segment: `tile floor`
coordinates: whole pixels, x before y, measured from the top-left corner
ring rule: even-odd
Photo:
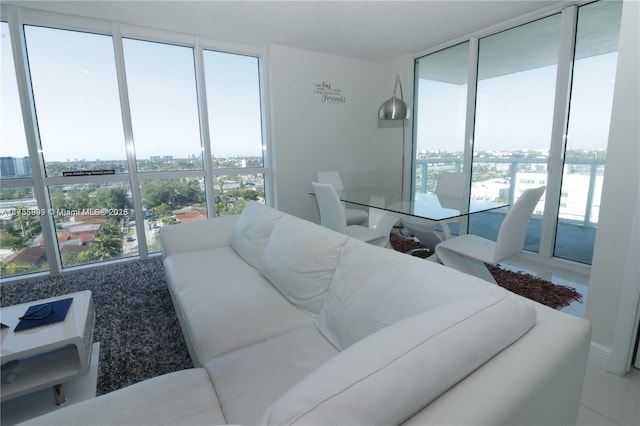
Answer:
[[[627,375],[623,377],[612,374],[592,365],[588,365],[585,378],[581,403],[578,415],[577,426],[608,426],[613,425],[636,426],[640,425],[640,370],[633,368]]]
[[[577,426],[609,426],[613,425],[640,426],[640,370],[634,368],[624,377],[609,373],[596,366],[588,364],[586,372],[581,403],[578,415]],[[588,274],[554,270],[548,270],[544,266],[531,264],[522,259],[518,261],[503,266],[533,274],[557,284],[567,285],[577,289],[583,296],[582,303],[575,302],[560,310],[573,315],[584,317],[588,291]]]

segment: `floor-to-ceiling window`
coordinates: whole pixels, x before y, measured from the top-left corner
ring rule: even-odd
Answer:
[[[163,226],[179,223],[188,211],[190,220],[207,218],[204,178],[203,145],[201,136],[198,109],[194,49],[190,47],[126,38],[122,41],[125,73],[127,85],[132,127],[132,135],[143,213],[139,219],[144,222],[145,237],[148,252],[160,251],[159,229]],[[184,171],[194,171],[190,176],[184,175]]]
[[[583,257],[591,263],[592,249],[586,252],[581,247],[581,257],[576,256],[576,248],[572,241],[593,241],[598,221],[599,209],[605,163],[616,70],[618,43],[621,14],[621,3],[601,1],[580,7],[578,11],[570,110],[568,120],[567,136],[559,206],[558,223],[554,248],[554,256],[577,261]]]
[[[511,28],[470,38],[466,52],[469,58],[467,68],[468,82],[458,84],[458,88],[473,87],[472,100],[467,103],[464,135],[472,141],[464,146],[462,169],[471,171],[468,175],[472,198],[506,201],[512,205],[526,188],[546,185],[547,191],[534,211],[529,227],[525,249],[547,256],[553,256],[587,264],[591,263],[607,140],[617,53],[617,39],[620,25],[621,1],[600,1],[579,6],[572,6]],[[426,134],[434,134],[433,114],[423,104],[438,104],[437,92],[425,93],[424,88],[433,84],[433,78],[422,71],[426,64],[438,62],[438,58],[451,56],[448,51],[462,46],[458,45],[416,59],[416,131],[414,167],[416,175],[424,169],[422,153],[429,152],[429,162],[443,162],[451,154],[441,149],[439,138],[425,138]],[[469,232],[495,239],[505,211],[470,216],[468,227]],[[428,182],[437,180],[438,170],[426,171],[427,176],[415,180],[416,190],[429,190]],[[439,104],[451,116],[461,106],[442,100]],[[446,64],[453,76],[452,63],[458,66],[465,63],[459,60]]]
[[[241,212],[247,200],[265,201],[266,151],[263,139],[260,65],[259,52],[248,47],[247,53],[223,52],[212,42],[194,36],[156,31],[117,24],[25,11],[7,14],[3,7],[2,37],[2,224],[2,279],[42,271],[58,272],[62,269],[122,258],[141,257],[160,251],[159,230],[164,226]]]
[[[417,94],[414,114],[416,119],[415,162],[413,170],[416,192],[433,192],[440,176],[445,172],[461,172],[463,167],[465,140],[466,108],[467,102],[469,43],[465,42],[418,59],[415,65],[415,85]]]
[[[472,171],[471,197],[476,199],[499,200],[512,204],[524,190],[547,184],[547,163],[551,141],[561,23],[561,14],[554,15],[483,38],[479,40],[476,103]],[[495,216],[501,213],[482,213],[470,218],[469,231],[496,240],[499,221]],[[527,249],[538,252],[539,246],[540,220],[531,220]],[[543,211],[544,195],[532,214],[540,218]]]
[[[54,222],[56,247],[63,267],[96,262],[139,254],[137,250],[125,250],[122,231],[124,223],[134,216],[130,199],[129,173],[120,107],[112,36],[26,25],[23,27],[27,50],[27,57],[40,144],[40,153],[44,167],[44,179],[49,199],[50,214]]]
[[[27,273],[48,271],[49,267],[42,232],[41,221],[46,219],[42,213],[47,209],[36,198],[33,188],[34,184],[19,95],[12,50],[12,39],[7,22],[0,22],[1,87],[0,106],[0,137],[2,141],[0,160],[0,248],[1,276],[12,276]]]
[[[213,172],[213,184],[216,191],[216,211],[220,215],[237,213],[243,206],[242,200],[261,200],[264,193],[265,174],[261,171],[265,163],[262,135],[262,112],[259,86],[258,61],[256,57],[229,54],[205,49],[203,53],[210,134],[215,141],[211,148],[211,160]]]

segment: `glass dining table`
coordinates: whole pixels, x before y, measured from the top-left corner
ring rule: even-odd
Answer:
[[[352,204],[404,215],[436,221],[442,221],[459,218],[473,214],[504,208],[510,206],[506,203],[483,200],[448,197],[437,195],[433,193],[426,193],[416,192],[412,198],[406,193],[365,189],[347,189],[337,191],[341,201]]]

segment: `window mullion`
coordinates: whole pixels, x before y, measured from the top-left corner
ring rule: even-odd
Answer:
[[[130,107],[129,102],[128,91],[124,60],[121,29],[119,24],[113,24],[113,32],[114,54],[116,65],[116,71],[120,101],[127,160],[128,165],[133,207],[136,215],[136,232],[139,242],[138,247],[140,259],[146,259],[148,256],[148,252],[145,234],[141,196],[135,151]]]
[[[12,8],[9,12],[10,18],[8,22],[11,35],[12,51],[14,60],[18,91],[22,112],[33,183],[33,192],[40,209],[51,211],[51,207],[45,186],[45,177],[43,159],[41,153],[37,120],[31,82],[27,60],[26,42],[19,10]],[[43,236],[47,236],[45,240],[45,250],[51,276],[59,275],[62,266],[60,257],[55,245],[57,240],[56,231],[51,214],[40,218]]]
[[[558,63],[556,81],[555,99],[550,148],[547,170],[548,174],[540,244],[540,255],[547,257],[552,257],[554,252],[556,225],[559,213],[559,204],[561,196],[561,182],[569,114],[569,109],[573,63],[576,36],[577,6],[571,6],[563,10],[561,23],[560,44],[558,54]]]
[[[473,156],[475,126],[477,86],[479,47],[479,38],[471,38],[469,41],[469,64],[466,109],[465,142],[463,164],[463,171],[467,184],[464,189],[463,195],[463,199],[469,202],[471,193],[472,166]],[[460,235],[468,233],[468,216],[464,216],[459,222],[460,230]]]
[[[205,178],[204,183],[207,208],[207,214],[209,218],[215,217],[217,214],[215,206],[215,190],[213,185],[212,166],[211,144],[207,98],[205,73],[204,66],[204,58],[203,49],[199,37],[196,41],[195,53],[196,86],[201,139],[204,173]]]

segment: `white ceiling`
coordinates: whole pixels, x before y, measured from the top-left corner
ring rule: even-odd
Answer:
[[[485,28],[568,0],[524,0],[464,1],[460,0],[382,1],[122,1],[52,1],[6,0],[4,3],[86,17],[97,18],[203,36],[214,39],[262,46],[276,44],[378,62],[384,62],[402,55],[412,55]]]

